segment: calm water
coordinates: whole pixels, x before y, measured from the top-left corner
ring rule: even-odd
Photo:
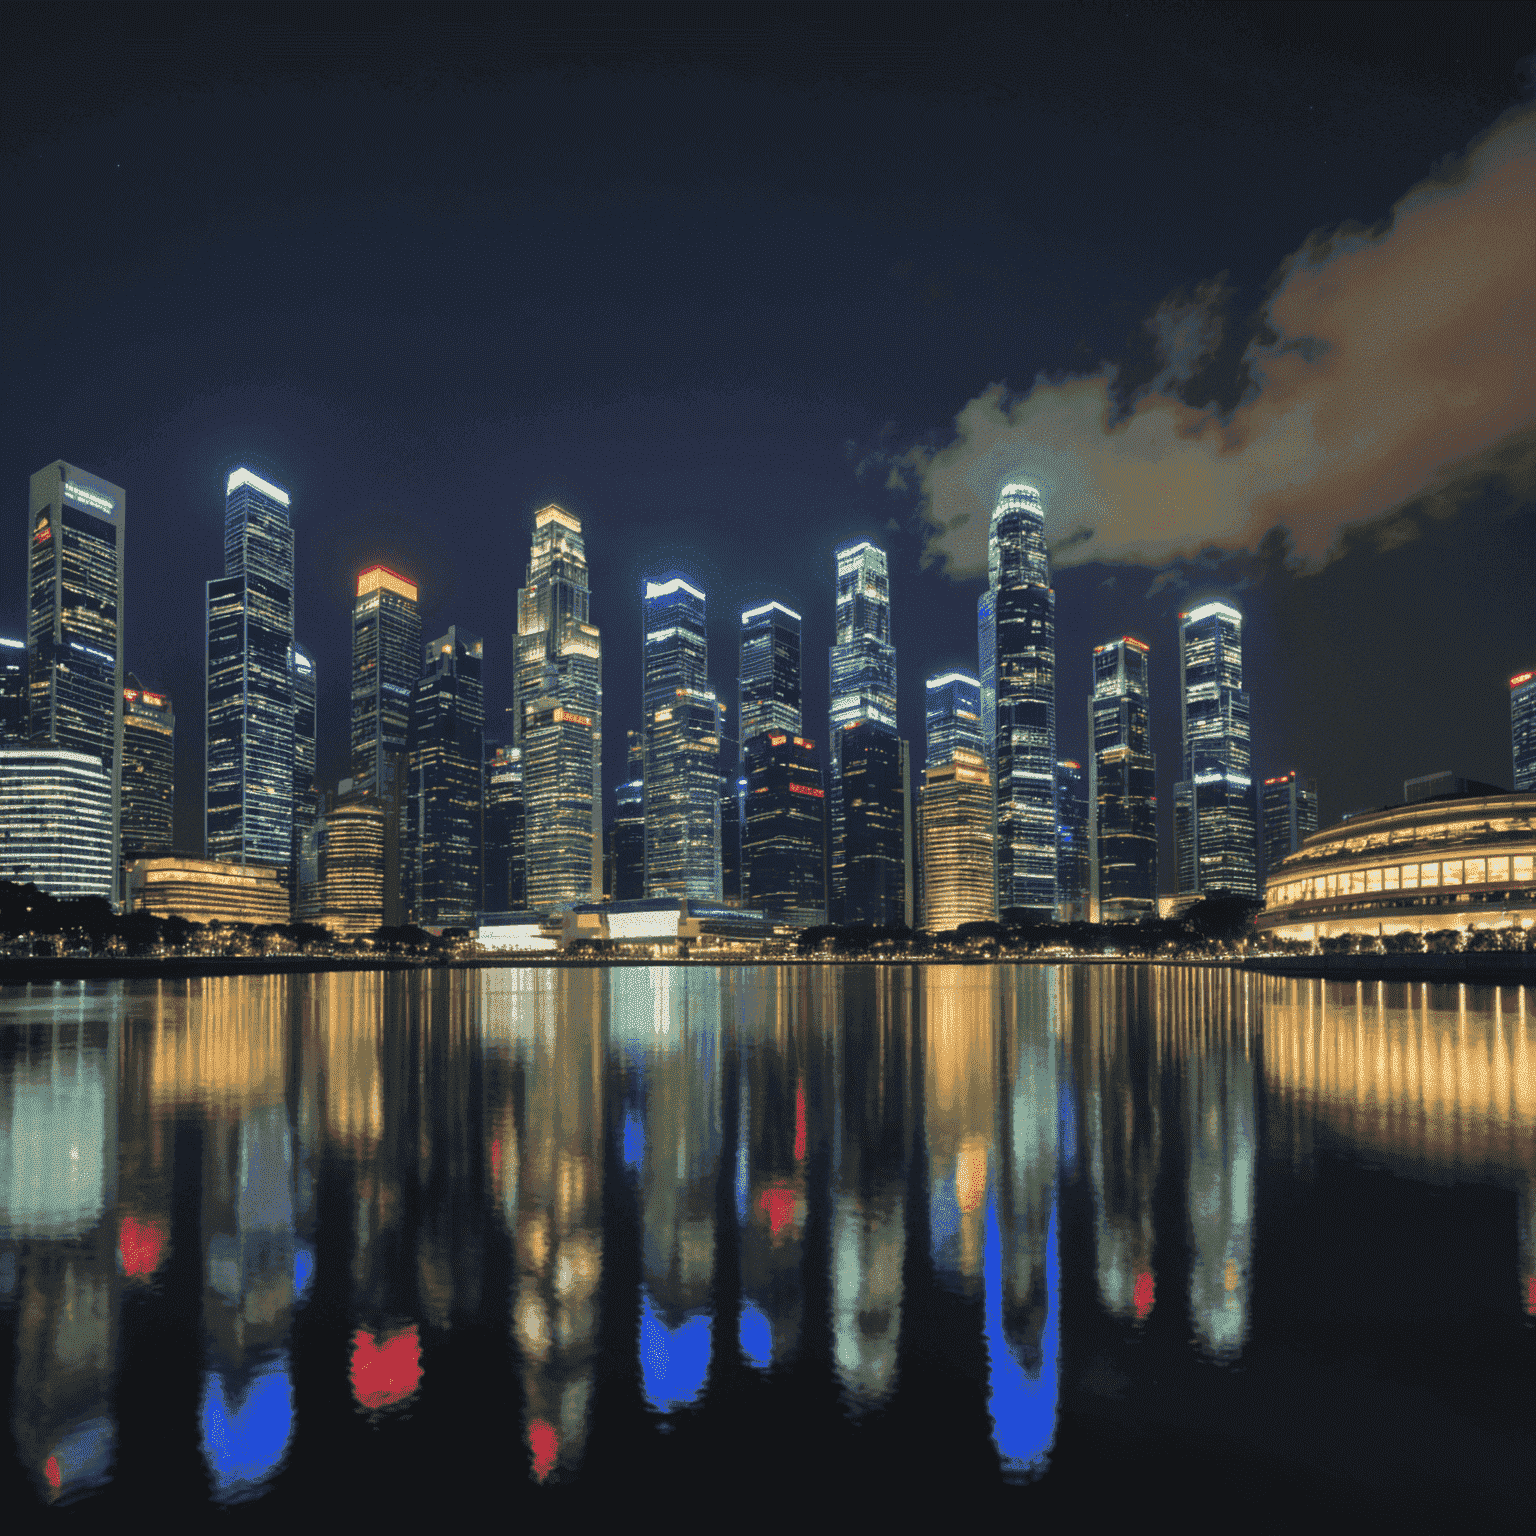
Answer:
[[[0,1367],[9,1397],[0,1514],[27,1523],[182,1521],[222,1504],[229,1519],[432,1517],[586,1502],[635,1518],[687,1502],[724,1521],[779,1503],[797,1519],[919,1493],[1145,1521],[1193,1511],[1250,1525],[1308,1514],[1480,1515],[1483,1529],[1524,1524],[1536,1465],[1536,998],[1529,989],[1321,983],[1174,967],[809,968],[505,970],[41,985],[0,990]]]

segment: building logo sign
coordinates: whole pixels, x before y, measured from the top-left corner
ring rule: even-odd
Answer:
[[[66,480],[64,484],[64,493],[66,497],[80,506],[107,516],[112,516],[116,509],[116,503],[111,497],[71,480]]]

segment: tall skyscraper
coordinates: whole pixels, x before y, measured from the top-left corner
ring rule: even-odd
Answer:
[[[144,690],[136,677],[128,673],[124,693],[123,765],[121,786],[120,857],[125,868],[133,860],[150,855],[168,853],[173,847],[174,787],[174,715],[169,697]]]
[[[1093,921],[1132,921],[1157,915],[1158,857],[1156,762],[1152,747],[1150,720],[1149,646],[1133,637],[1125,636],[1095,648],[1093,655],[1093,691],[1087,704],[1090,750],[1088,795],[1089,915]]]
[[[748,741],[764,731],[774,730],[792,737],[802,732],[801,615],[775,600],[741,612],[741,623],[738,725],[743,762]]]
[[[776,730],[758,731],[748,742],[745,761],[746,813],[743,835],[743,901],[748,907],[765,912],[771,920],[803,927],[826,922],[826,811],[820,757],[814,740]]]
[[[911,863],[909,789],[906,743],[879,721],[868,719],[847,724],[841,732],[845,865],[840,923],[894,926],[910,923],[907,871]]]
[[[719,730],[718,700],[707,679],[706,595],[680,575],[662,581],[646,580],[643,589],[643,666],[644,798],[647,896],[688,896],[721,900]]]
[[[295,644],[290,651],[290,668],[294,707],[293,831],[288,879],[290,897],[296,904],[300,896],[302,859],[306,839],[320,810],[320,795],[315,781],[317,742],[317,675],[314,660],[305,647]]]
[[[718,758],[721,838],[721,898],[728,903],[740,904],[742,896],[742,856],[743,812],[741,786],[742,763],[738,740],[730,733],[727,704],[720,699],[717,703],[718,719]]]
[[[484,890],[482,911],[493,912],[521,911],[526,908],[523,786],[521,750],[513,746],[488,744],[484,775]]]
[[[1511,722],[1514,788],[1516,792],[1536,791],[1536,671],[1526,671],[1510,677]]]
[[[1264,854],[1264,873],[1266,878],[1279,861],[1299,848],[1302,841],[1319,829],[1319,811],[1316,782],[1299,777],[1294,769],[1286,774],[1266,779],[1262,784],[1261,831]]]
[[[292,857],[293,795],[295,748],[292,678],[294,545],[289,492],[242,466],[229,473],[226,487],[224,576],[207,583],[206,759],[205,852],[210,859],[286,869]]]
[[[356,792],[371,791],[383,819],[382,923],[392,927],[405,923],[407,914],[406,877],[402,854],[411,700],[423,656],[418,584],[380,564],[362,570],[357,579],[353,616],[350,744],[351,780]]]
[[[949,762],[955,750],[961,749],[986,755],[981,716],[981,686],[977,678],[958,672],[949,672],[929,679],[926,685],[926,737],[924,767],[930,769]]]
[[[880,765],[893,753],[900,782],[900,745],[896,735],[896,652],[890,638],[890,592],[886,552],[866,540],[841,547],[834,553],[837,587],[834,643],[830,650],[829,764],[829,876],[831,920],[845,922],[873,921],[896,922],[900,917],[871,918],[849,915],[867,909],[864,897],[848,905],[847,870],[852,859],[866,866],[859,880],[862,892],[880,891],[875,903],[877,910],[905,909],[905,840],[898,830],[894,844],[877,831],[888,817],[888,806],[872,821],[866,816],[858,824],[876,840],[867,847],[850,845],[844,788],[844,746],[850,729],[866,724],[892,739],[891,750],[867,748],[878,760],[873,770],[867,762],[860,770],[871,793],[887,783]],[[894,867],[874,875],[868,861],[894,858]]]
[[[29,734],[27,689],[27,648],[24,640],[0,637],[0,746],[27,742]]]
[[[1175,785],[1175,833],[1179,893],[1202,894],[1219,891],[1255,898],[1259,894],[1256,810],[1250,771],[1250,702],[1242,684],[1241,613],[1222,602],[1209,602],[1179,616],[1182,740],[1181,780]]]
[[[1058,906],[1056,915],[1059,921],[1082,921],[1088,919],[1091,885],[1089,854],[1087,777],[1076,760],[1059,760],[1056,766],[1058,848],[1057,871]]]
[[[115,874],[108,895],[116,899],[121,807],[123,672],[122,646],[124,548],[127,498],[122,488],[58,460],[31,475],[28,533],[27,736],[33,746],[47,742],[62,750],[99,758],[110,783],[111,867]]]
[[[414,688],[409,746],[408,829],[402,840],[408,859],[409,918],[423,926],[470,926],[480,905],[482,869],[482,776],[484,712],[481,639],[452,626],[445,635],[425,646],[423,671]]]
[[[994,796],[990,771],[978,745],[957,745],[943,758],[929,762],[925,771],[920,820],[923,874],[922,926],[932,932],[947,932],[966,922],[995,920],[996,914],[994,887]]]
[[[989,601],[978,606],[983,718],[993,710],[995,733],[990,757],[996,774],[998,907],[1002,912],[1016,907],[1045,920],[1055,915],[1057,896],[1054,604],[1041,498],[1033,487],[1017,483],[1004,486],[992,515],[989,533]]]

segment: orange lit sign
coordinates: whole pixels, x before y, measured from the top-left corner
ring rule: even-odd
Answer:
[[[549,504],[535,513],[535,528],[541,528],[551,521],[555,522],[575,533],[581,533],[581,524],[575,517],[556,504]]]
[[[359,598],[381,590],[392,592],[412,602],[418,601],[418,587],[416,583],[383,565],[377,565],[363,571],[358,577],[356,594]]]
[[[788,738],[784,735],[775,733],[770,735],[770,744],[773,746],[779,746],[784,744]]]
[[[39,524],[34,537],[34,542],[39,543],[50,540],[52,536],[51,527],[46,521]]]
[[[579,714],[557,707],[552,713],[553,720],[557,723],[573,723],[590,728],[592,720]]]
[[[1527,672],[1511,677],[1510,684],[1512,688],[1520,686],[1530,681],[1536,676],[1536,672],[1527,671]]]
[[[814,740],[801,737],[794,738],[796,745],[806,750],[814,750],[815,746]]]
[[[1080,763],[1074,760],[1062,760],[1062,765],[1071,769],[1080,771]]]
[[[789,786],[792,793],[819,798],[824,798],[824,789],[817,787],[793,784]]]
[[[1141,642],[1130,636],[1123,636],[1122,643],[1130,646],[1143,653],[1147,653],[1150,649],[1145,643]]]

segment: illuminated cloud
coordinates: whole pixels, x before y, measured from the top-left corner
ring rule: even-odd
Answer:
[[[1369,522],[1379,548],[1415,537],[1414,510],[1443,517],[1492,480],[1518,497],[1536,492],[1536,283],[1536,108],[1511,112],[1460,155],[1400,199],[1383,225],[1316,233],[1281,265],[1261,318],[1268,324],[1242,355],[1249,385],[1230,413],[1179,398],[1220,345],[1227,290],[1219,278],[1162,307],[1149,323],[1162,367],[1149,383],[1125,401],[1114,368],[1058,383],[1039,378],[1026,396],[1013,398],[995,384],[960,410],[949,445],[906,452],[893,475],[915,473],[929,533],[925,557],[959,579],[985,572],[988,518],[999,487],[1012,478],[1035,484],[1046,498],[1048,535],[1058,567],[1098,560],[1160,564],[1207,549],[1252,549],[1275,526],[1288,529],[1297,555],[1314,570],[1336,552],[1344,529]]]

